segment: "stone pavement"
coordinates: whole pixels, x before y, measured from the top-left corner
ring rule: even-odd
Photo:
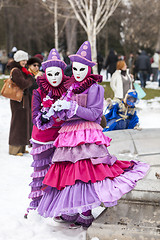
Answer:
[[[160,129],[142,129],[141,131],[135,130],[127,130],[111,131],[104,134],[112,138],[111,145],[108,149],[111,154],[116,155],[118,159],[125,160],[130,160],[134,159],[151,164],[150,165],[150,169],[146,177],[139,181],[134,189],[130,192],[123,196],[122,200],[119,200],[117,206],[112,207],[104,210],[102,213],[87,230],[87,240],[93,239],[91,237],[96,237],[100,240],[160,240],[160,209],[159,205],[160,201]]]

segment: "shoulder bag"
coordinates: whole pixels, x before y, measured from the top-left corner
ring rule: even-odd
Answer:
[[[12,73],[15,68],[13,68],[10,73],[10,77],[9,78],[4,80],[4,84],[1,91],[1,95],[12,100],[16,101],[21,102],[23,97],[23,90],[18,87],[12,80]]]

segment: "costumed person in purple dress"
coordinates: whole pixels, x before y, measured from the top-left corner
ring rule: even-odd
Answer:
[[[123,98],[123,100],[116,98],[113,102],[109,97],[107,100],[107,109],[105,109],[109,112],[105,114],[107,125],[103,130],[103,132],[116,130],[129,129],[139,129],[140,131],[139,124],[139,118],[138,118],[136,109],[135,104],[136,103],[138,99],[138,95],[136,91],[131,89],[126,93],[124,100]]]
[[[110,155],[107,149],[110,144],[111,139],[102,132],[103,128],[100,125],[101,118],[103,111],[104,88],[98,84],[102,81],[102,76],[91,74],[91,69],[95,64],[91,58],[91,49],[89,41],[85,41],[78,50],[76,54],[69,56],[73,64],[72,65],[74,80],[63,100],[59,100],[55,102],[54,107],[56,113],[64,122],[54,143],[56,149],[53,156],[52,164],[43,181],[45,194],[43,196],[37,209],[40,215],[47,217],[55,217],[56,221],[61,220],[71,223],[70,227],[76,228],[80,226],[89,227],[94,219],[91,210],[99,206],[103,202],[106,207],[110,207],[116,205],[118,200],[125,194],[130,191],[135,187],[137,181],[143,178],[149,169],[149,165],[136,161],[120,161],[114,156]]]
[[[33,162],[31,166],[33,167],[34,171],[31,176],[33,181],[30,184],[31,188],[31,192],[28,197],[32,200],[28,209],[27,210],[28,213],[30,209],[36,209],[44,192],[41,189],[43,179],[49,168],[51,161],[55,148],[53,144],[54,141],[58,135],[58,132],[63,121],[59,119],[48,115],[50,114],[49,110],[52,104],[63,95],[66,91],[65,85],[70,77],[66,77],[63,72],[66,66],[66,64],[61,60],[59,55],[56,49],[52,49],[49,54],[48,59],[42,63],[42,67],[45,73],[37,78],[37,82],[39,87],[33,91],[32,104],[32,116],[33,126],[31,142],[32,146],[32,149],[30,153],[33,157]],[[27,214],[24,216],[27,217]]]

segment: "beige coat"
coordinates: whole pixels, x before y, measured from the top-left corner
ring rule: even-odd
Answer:
[[[117,98],[123,99],[123,83],[122,79],[121,70],[116,70],[113,74],[110,81],[110,85],[114,93],[114,97]],[[130,75],[129,72],[129,71],[127,68],[126,78],[127,76],[130,81],[130,88],[128,90],[133,88],[132,86],[133,80]]]

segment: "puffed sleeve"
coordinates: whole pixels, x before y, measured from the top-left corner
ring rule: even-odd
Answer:
[[[41,98],[39,92],[37,90],[33,90],[32,103],[32,120],[34,125],[36,125],[36,116],[37,118],[39,111],[40,113],[41,107]]]

